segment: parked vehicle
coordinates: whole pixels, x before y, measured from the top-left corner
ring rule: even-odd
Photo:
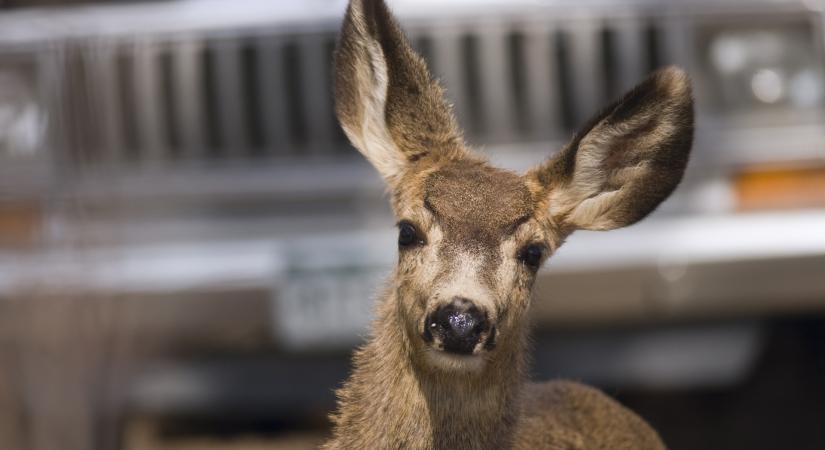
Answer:
[[[146,370],[123,370],[110,377],[130,382],[102,409],[140,411],[140,415],[202,412],[218,405],[250,414],[287,414],[298,405],[329,405],[331,387],[346,374],[345,355],[367,327],[373,289],[392,264],[395,233],[378,178],[346,142],[332,112],[330,61],[345,2],[317,0],[296,2],[198,0],[18,10],[0,13],[0,312],[5,317],[37,316],[41,309],[24,307],[19,299],[77,298],[66,320],[100,312],[101,302],[84,303],[83,299],[117,299],[114,309],[104,309],[117,331],[128,322],[130,347]],[[693,75],[698,118],[693,160],[677,193],[643,224],[612,233],[582,232],[574,234],[536,282],[537,371],[549,374],[559,371],[609,385],[679,387],[726,384],[745,376],[759,352],[763,329],[750,319],[822,312],[825,307],[825,52],[823,3],[816,1],[525,1],[390,1],[412,40],[445,86],[469,140],[500,165],[523,170],[558,149],[595,109],[660,66],[677,63]],[[555,330],[616,329],[623,331],[558,344],[540,337]],[[242,362],[226,357],[169,366],[156,364],[181,355],[232,355],[247,354]],[[581,352],[593,352],[613,362],[596,366],[580,359]],[[10,337],[33,328],[5,326]],[[250,385],[270,394],[249,397]],[[94,334],[109,343],[109,330]],[[261,373],[252,383],[242,374]],[[683,350],[690,358],[668,358]],[[193,392],[193,379],[205,389]]]

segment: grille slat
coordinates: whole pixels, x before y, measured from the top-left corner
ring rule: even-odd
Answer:
[[[526,118],[528,122],[527,128],[534,139],[548,139],[553,135],[557,134],[562,125],[559,103],[560,95],[558,89],[558,81],[557,77],[558,69],[554,51],[555,46],[553,29],[549,26],[535,26],[525,30],[522,51],[524,55],[521,59],[524,65],[525,85]]]
[[[595,113],[605,99],[601,53],[600,27],[595,22],[578,22],[567,26],[565,33],[570,37],[565,41],[569,48],[569,65],[566,69],[570,72],[571,90],[571,111],[573,123],[575,127],[581,126],[589,117]]]
[[[648,39],[651,48],[650,52],[656,59],[650,62],[650,70],[670,64],[680,64],[690,71],[691,62],[696,60],[692,54],[693,46],[688,42],[694,42],[694,36],[688,22],[671,17],[667,17],[660,21],[648,21]]]
[[[265,139],[270,149],[270,153],[274,155],[286,155],[290,153],[291,142],[289,138],[290,118],[287,101],[285,71],[283,65],[284,58],[283,49],[283,40],[269,37],[260,39],[257,43],[260,59],[258,69],[260,74],[258,78],[262,100],[261,107],[262,121],[264,125]]]
[[[162,106],[166,121],[164,129],[166,134],[163,138],[168,150],[165,156],[167,160],[174,160],[180,157],[181,138],[180,133],[179,108],[179,104],[174,83],[174,56],[170,48],[164,46],[159,55],[160,59],[159,63],[160,67],[161,97]]]
[[[506,142],[512,139],[516,122],[512,76],[513,72],[509,64],[508,31],[501,23],[485,27],[482,33],[475,33],[478,37],[478,74],[480,80],[478,94],[480,98],[478,102],[481,119],[480,134],[480,140],[487,142]]]
[[[241,75],[241,45],[237,40],[227,39],[214,42],[215,83],[212,87],[219,107],[217,116],[220,121],[219,125],[221,132],[223,148],[218,152],[222,158],[244,157],[248,145],[245,127],[247,122],[246,111],[243,105],[243,95]]]
[[[203,129],[205,123],[203,98],[201,95],[204,78],[200,63],[203,53],[203,45],[197,39],[187,39],[175,43],[172,48],[173,62],[173,94],[176,98],[177,112],[178,116],[176,122],[179,126],[178,134],[180,147],[179,152],[182,159],[194,160],[205,155],[205,140]]]
[[[314,155],[328,153],[334,149],[332,100],[330,79],[328,75],[332,59],[329,43],[330,37],[323,35],[301,36],[298,47],[300,52],[301,92],[305,115],[304,120],[310,131],[306,137],[307,150]]]
[[[256,157],[264,154],[266,145],[263,127],[260,88],[260,54],[258,47],[254,41],[246,41],[243,46],[241,56],[242,63],[241,68],[242,73],[241,86],[243,93],[243,99],[246,115],[246,130],[249,156]]]
[[[647,71],[650,72],[666,64],[669,58],[665,55],[665,51],[672,43],[665,42],[662,38],[659,26],[653,23],[647,23],[644,34],[646,50],[645,52],[647,65]]]
[[[454,113],[462,126],[467,127],[470,116],[464,81],[464,69],[461,63],[463,61],[461,45],[462,33],[457,30],[439,30],[433,33],[432,46],[432,59],[434,63],[433,71],[436,77],[440,79],[446,90],[446,94],[453,107]]]
[[[465,33],[461,40],[461,47],[462,57],[461,61],[463,72],[462,86],[465,93],[467,106],[467,121],[466,130],[473,136],[481,136],[486,125],[484,122],[485,118],[481,96],[483,95],[481,84],[479,40],[477,35],[470,33]]]
[[[117,60],[118,97],[121,109],[119,116],[122,135],[123,147],[119,149],[107,149],[116,152],[123,156],[123,160],[133,161],[137,160],[139,140],[138,136],[137,115],[135,105],[135,75],[134,71],[135,57],[132,45],[125,45],[118,49]]]
[[[95,134],[97,130],[94,124],[95,110],[91,100],[93,96],[93,87],[89,83],[88,58],[84,53],[76,50],[69,50],[65,56],[66,72],[64,77],[66,101],[65,102],[66,124],[68,128],[67,142],[71,160],[83,163],[96,160],[96,138]]]
[[[89,52],[89,74],[90,91],[95,93],[96,115],[99,119],[98,128],[100,134],[98,154],[100,160],[109,163],[116,163],[124,161],[123,149],[125,145],[122,123],[119,119],[123,107],[120,94],[117,66],[117,49],[114,45],[96,44]]]
[[[616,90],[614,96],[631,88],[642,79],[646,72],[644,32],[643,24],[635,20],[627,19],[622,21],[611,24],[615,36],[614,47],[616,58]]]
[[[134,80],[134,106],[136,113],[136,118],[139,153],[139,158],[146,162],[156,163],[163,162],[168,148],[164,138],[167,134],[166,129],[167,122],[162,102],[162,94],[159,44],[150,40],[145,40],[138,43],[135,49]]]

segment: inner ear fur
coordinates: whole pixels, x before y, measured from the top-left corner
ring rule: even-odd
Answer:
[[[693,104],[690,82],[685,72],[675,67],[666,67],[655,72],[632,90],[591,119],[566,147],[545,163],[530,171],[527,176],[538,185],[547,202],[551,217],[559,224],[569,229],[609,230],[633,224],[646,216],[671,194],[681,180],[688,160],[693,138],[694,121]]]
[[[334,88],[336,114],[350,141],[376,168],[390,182],[398,178],[409,163],[430,156],[457,158],[464,155],[463,138],[439,84],[432,79],[422,58],[412,50],[408,40],[383,0],[351,0],[348,7],[335,53]]]

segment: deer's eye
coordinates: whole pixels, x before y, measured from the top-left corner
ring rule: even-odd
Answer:
[[[424,244],[424,240],[420,236],[414,225],[407,221],[403,221],[398,224],[399,230],[398,245],[403,248],[417,245]]]
[[[533,270],[537,270],[541,263],[545,248],[540,244],[533,243],[524,247],[519,254],[519,259],[527,266]]]

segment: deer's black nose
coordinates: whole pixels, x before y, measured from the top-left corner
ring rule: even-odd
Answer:
[[[425,337],[428,333],[431,337],[437,337],[445,351],[460,354],[472,354],[475,348],[485,333],[490,327],[489,321],[486,314],[477,307],[469,300],[462,298],[454,298],[452,302],[437,308],[427,317]]]

